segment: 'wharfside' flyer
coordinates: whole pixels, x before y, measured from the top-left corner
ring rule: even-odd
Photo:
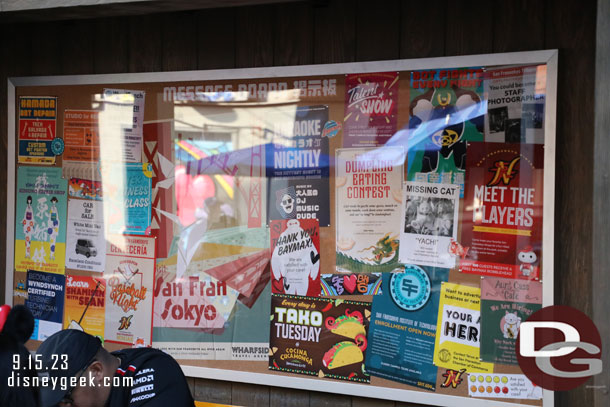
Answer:
[[[404,153],[401,147],[384,147],[377,149],[369,149],[353,148],[336,150],[335,198],[336,202],[336,269],[340,272],[381,272],[399,269],[398,254],[401,219],[401,208]]]
[[[350,147],[383,146],[394,135],[397,125],[398,84],[399,76],[398,72],[387,72],[383,73],[356,74],[347,75],[345,81],[346,92],[345,101],[345,114],[343,126],[343,147]]]
[[[105,322],[105,340],[130,345],[147,346],[151,345],[153,309],[153,286],[155,274],[155,238],[145,237],[114,235],[109,235],[106,250],[107,254],[104,277],[107,281]]]
[[[271,302],[269,369],[329,378],[369,383],[371,379],[364,369],[364,357],[367,346],[367,335],[370,318],[370,304],[361,302],[273,294]]]
[[[455,267],[455,258],[450,252],[451,243],[457,239],[459,199],[460,191],[459,186],[455,185],[413,182],[405,182],[403,202],[404,215],[400,241],[400,261],[404,263],[449,268]]]
[[[542,283],[535,281],[527,281],[515,279],[508,279],[489,277],[482,277],[481,282],[481,360],[497,363],[517,365],[518,363],[515,351],[515,345],[521,323],[526,321],[530,315],[541,308],[542,298]]]
[[[317,219],[300,220],[292,219],[287,221],[272,221],[270,225],[270,247],[272,251],[271,263],[272,281],[272,293],[291,294],[295,295],[320,296],[320,258],[319,227]]]
[[[460,261],[460,272],[508,278],[538,279],[540,274],[542,235],[543,185],[543,169],[544,151],[542,145],[534,144],[472,143],[469,147],[466,192],[462,214],[463,225],[460,243],[469,248]]]

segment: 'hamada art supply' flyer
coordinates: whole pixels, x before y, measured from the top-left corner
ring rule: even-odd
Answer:
[[[441,283],[448,280],[449,269],[406,265],[404,273],[383,273],[383,295],[373,296],[372,315],[366,358],[367,370],[373,375],[434,391],[436,386],[437,368],[433,363],[434,347]]]
[[[107,282],[106,294],[105,327],[105,340],[129,345],[146,346],[151,345],[153,310],[153,286],[155,274],[155,239],[150,237],[114,235],[109,235],[106,250],[107,256],[104,277]]]
[[[67,181],[61,177],[61,168],[49,167],[19,167],[17,173],[17,190],[15,240],[15,270],[24,271],[31,269],[60,274],[64,273],[65,258],[67,190]]]
[[[382,272],[400,269],[398,257],[401,216],[401,208],[404,153],[401,147],[385,147],[380,149],[366,148],[358,148],[336,149],[335,199],[336,203],[336,270],[340,272]]]
[[[308,375],[359,382],[368,383],[370,378],[364,367],[364,357],[367,346],[367,334],[370,317],[370,304],[362,302],[273,294],[271,304],[269,369]]]
[[[480,343],[481,339],[480,316],[480,288],[452,283],[442,283],[438,313],[436,337],[434,351],[434,364],[440,367],[457,370],[464,369],[469,373],[476,372],[489,373],[493,372],[493,364],[482,362],[480,358]]]
[[[460,272],[477,274],[486,276],[534,280],[540,277],[542,252],[543,172],[544,150],[542,145],[535,144],[471,143],[469,148],[466,190],[462,212],[462,229],[460,243],[468,249],[460,260]]]
[[[450,268],[455,267],[455,258],[450,252],[451,242],[457,240],[459,201],[459,186],[455,185],[413,182],[405,182],[403,189],[404,193],[403,200],[404,215],[400,241],[400,259],[401,263]]]

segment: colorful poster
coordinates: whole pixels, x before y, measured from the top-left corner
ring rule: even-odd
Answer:
[[[328,178],[312,179],[303,179],[271,178],[269,183],[267,203],[268,207],[268,220],[295,219],[318,219],[321,227],[330,226],[330,211]]]
[[[270,246],[272,253],[271,260],[272,282],[272,293],[277,294],[286,294],[315,297],[320,295],[320,246],[319,225],[317,219],[298,220],[293,219],[281,221],[272,221],[270,225]]]
[[[68,204],[68,220],[66,244],[67,249],[66,256],[66,268],[89,271],[104,272],[106,252],[106,242],[104,230],[103,213],[103,203],[96,201],[73,199],[69,199]]]
[[[521,323],[526,321],[531,314],[541,308],[542,298],[542,283],[534,281],[528,281],[488,277],[482,277],[481,282],[481,357],[483,361],[506,364],[518,365],[515,349],[515,345]]]
[[[64,300],[65,276],[52,273],[28,270],[26,281],[28,297],[25,301],[25,305],[31,312],[35,320],[35,326],[31,339],[41,341],[56,332],[62,329],[62,323]]]
[[[383,146],[396,133],[398,110],[398,84],[399,76],[398,72],[386,72],[382,73],[354,74],[346,75],[345,82],[346,93],[345,98],[345,110],[343,128],[343,147],[372,147]]]
[[[543,188],[543,172],[544,150],[542,145],[491,143],[472,143],[469,147],[466,196],[462,208],[462,228],[460,244],[469,249],[464,253],[460,262],[460,272],[499,277],[527,279],[539,279],[540,273],[542,238]]]
[[[100,201],[103,199],[102,186],[102,181],[95,181],[78,178],[70,178],[68,186],[68,193],[70,198],[75,198],[88,199]]]
[[[414,182],[404,182],[404,189],[403,204],[404,212],[403,223],[401,231],[399,259],[403,263],[449,268],[455,267],[455,258],[450,251],[451,243],[457,240],[459,197],[460,191],[458,185],[449,185]]]
[[[105,302],[106,280],[103,278],[97,278],[85,276],[66,275],[66,290],[63,329],[78,329],[103,339],[104,335],[105,315]]]
[[[20,271],[26,271],[31,269],[60,274],[64,274],[66,232],[67,182],[61,176],[61,168],[49,167],[19,167],[17,173],[17,191],[15,241],[15,270]]]
[[[145,235],[150,234],[151,210],[151,190],[152,166],[148,163],[108,163],[102,166],[102,174],[104,189],[104,219],[107,233]]]
[[[485,73],[485,85],[488,102],[488,110],[485,123],[485,142],[544,144],[544,118],[546,91],[546,65],[539,66],[511,67],[490,70]]]
[[[62,159],[73,161],[92,162],[98,162],[100,158],[99,111],[77,110],[67,110],[64,112],[63,131],[63,137],[65,145],[65,151]]]
[[[381,273],[368,273],[364,274],[350,273],[344,274],[321,274],[321,296],[363,295],[382,295],[381,282],[382,284]]]
[[[364,356],[367,346],[367,335],[370,318],[370,303],[273,294],[271,302],[271,319],[269,363],[269,369],[287,372],[366,383],[370,383],[370,378],[364,367]]]
[[[401,211],[403,168],[404,157],[402,147],[386,147],[378,149],[349,148],[336,150],[336,167],[335,187],[336,215],[336,271],[341,272],[381,272],[402,269],[398,261]]]
[[[480,358],[480,343],[481,339],[480,316],[480,288],[444,282],[441,286],[440,303],[438,311],[437,328],[434,352],[434,364],[440,367],[457,370],[465,369],[470,373],[478,372],[489,373],[493,372],[493,364],[482,362]]]
[[[483,94],[483,68],[460,68],[458,69],[448,69],[417,71],[411,72],[410,91],[410,112],[408,146],[408,181],[456,184],[460,186],[462,198],[464,185],[464,174],[466,170],[466,150],[468,141],[484,141],[484,116],[487,110],[486,103]]]
[[[468,395],[472,397],[497,398],[504,399],[521,399],[540,400],[543,396],[542,388],[534,384],[523,374],[478,374],[468,374]]]
[[[369,343],[366,355],[366,370],[373,375],[433,391],[436,387],[437,368],[433,363],[437,319],[441,284],[448,280],[449,270],[444,268],[424,267],[406,264],[404,273],[383,273],[383,292],[386,294],[373,297],[371,328],[368,336]]]
[[[26,164],[54,164],[56,155],[61,154],[63,149],[60,139],[55,141],[57,135],[56,131],[57,101],[57,97],[41,97],[25,96],[19,98],[19,111],[18,162]]]
[[[140,91],[117,89],[104,89],[103,94],[104,108],[100,114],[105,126],[104,131],[105,133],[108,122],[113,128],[114,139],[118,134],[120,137],[119,143],[109,147],[111,151],[114,149],[118,155],[103,152],[106,157],[122,157],[121,161],[136,163],[142,161],[143,129],[145,101],[145,91]]]
[[[104,277],[107,281],[104,337],[107,341],[130,345],[150,346],[152,338],[153,298],[153,286],[155,275],[155,239],[150,237],[115,235],[110,235],[107,242],[106,255],[106,263]]]
[[[160,275],[156,282],[154,291],[155,303],[154,319],[153,323],[155,327],[166,327],[200,329],[218,329],[223,328],[233,309],[240,293],[236,290],[227,286],[227,284],[201,272],[198,276],[190,276],[186,278],[174,278],[168,282]]]

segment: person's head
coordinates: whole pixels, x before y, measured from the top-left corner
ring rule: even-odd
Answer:
[[[31,196],[27,196],[26,201],[27,204],[30,205],[31,205],[33,200]]]
[[[42,355],[43,371],[48,373],[50,377],[58,377],[57,386],[41,387],[42,407],[52,407],[57,405],[61,407],[104,407],[109,397],[112,388],[104,385],[105,377],[112,378],[119,363],[118,359],[105,350],[101,345],[99,339],[81,331],[75,330],[64,330],[56,333],[45,340],[38,349],[37,354]],[[61,386],[63,381],[68,386]]]

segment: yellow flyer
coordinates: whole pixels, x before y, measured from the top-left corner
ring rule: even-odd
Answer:
[[[433,364],[440,367],[457,370],[464,369],[470,373],[493,373],[493,364],[480,361],[480,288],[443,282],[441,288]]]
[[[66,275],[66,294],[64,306],[64,329],[78,329],[103,339],[104,335],[105,313],[105,300],[106,282],[104,278],[97,278],[85,276]]]

